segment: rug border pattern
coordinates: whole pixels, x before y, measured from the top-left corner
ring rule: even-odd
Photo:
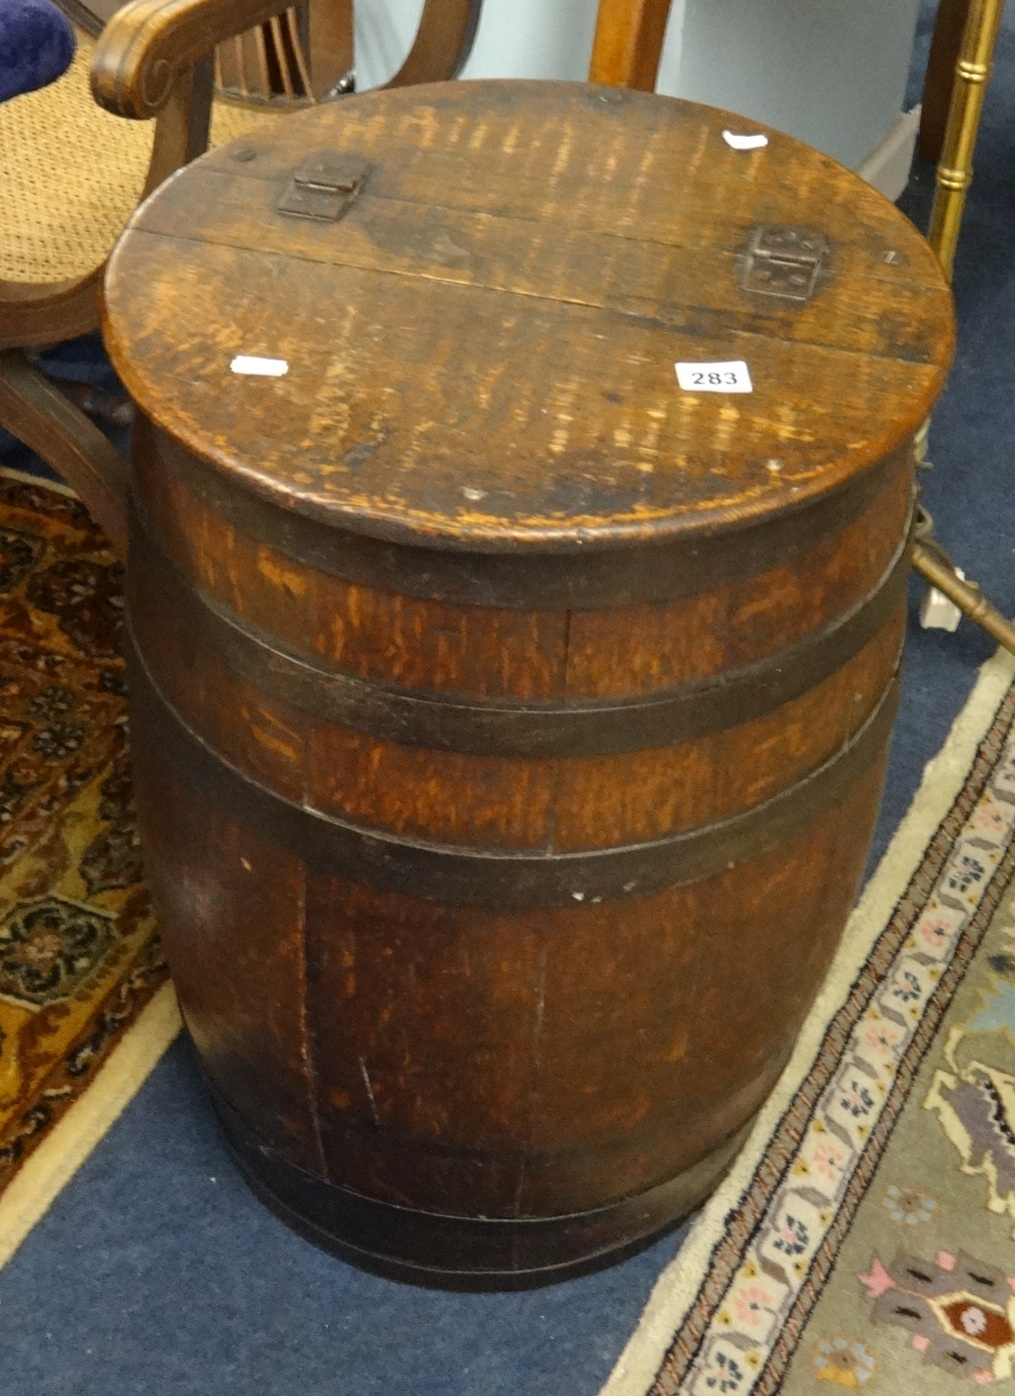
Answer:
[[[38,1098],[9,1128],[0,1147],[0,1200],[52,1130],[90,1087],[98,1070],[123,1037],[146,1004],[170,977],[159,940],[155,937],[141,946],[130,965],[112,985],[91,1019],[68,1045],[39,1088]],[[92,1038],[98,1039],[97,1048],[89,1062],[77,1071],[69,1069]]]
[[[799,1294],[783,1326],[771,1356],[753,1388],[755,1396],[770,1396],[777,1390],[809,1318],[821,1294],[854,1217],[869,1188],[925,1058],[934,1043],[944,1014],[968,971],[1015,872],[1015,846],[1010,845],[975,912],[961,934],[954,953],[933,994],[899,1066],[888,1100],[845,1192],[844,1198],[817,1252]]]
[[[4,1267],[131,1101],[182,1029],[174,989],[167,981],[153,995],[96,1070],[88,1090],[74,1101],[20,1168],[0,1197],[0,1270]]]
[[[674,1396],[692,1373],[721,1303],[746,1259],[748,1248],[774,1205],[817,1107],[840,1069],[849,1039],[901,951],[946,868],[962,832],[998,764],[1015,715],[1015,689],[1006,695],[979,749],[970,772],[883,931],[857,975],[846,1002],[832,1020],[817,1051],[815,1065],[775,1131],[765,1159],[770,1168],[759,1172],[738,1204],[740,1226],[713,1253],[708,1297],[702,1288],[680,1334],[664,1358],[650,1396]],[[999,886],[998,877],[1004,858],[983,890],[975,911],[962,929],[946,969],[929,999],[895,1074],[891,1095],[882,1107],[875,1126],[856,1159],[840,1202],[759,1373],[742,1389],[756,1396],[769,1396],[781,1380],[841,1244],[845,1231],[887,1142],[913,1077],[906,1064],[928,1047],[944,1007],[935,1015],[932,1005],[941,1002],[945,979],[957,988],[951,972],[961,944],[967,941],[991,888]]]

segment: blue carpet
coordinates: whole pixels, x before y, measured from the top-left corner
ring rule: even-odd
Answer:
[[[225,1154],[187,1049],[179,1043],[0,1276],[0,1334],[3,1396],[125,1396],[146,1391],[202,1396],[235,1391],[261,1396],[407,1392],[422,1396],[593,1396],[611,1369],[660,1270],[679,1247],[676,1235],[611,1271],[528,1294],[471,1296],[425,1292],[366,1276],[316,1251],[272,1218],[247,1192]],[[956,276],[961,347],[951,385],[934,421],[925,497],[943,543],[1007,614],[1015,612],[1015,477],[1008,467],[1015,411],[1011,380],[1015,356],[1015,151],[1015,14],[1002,37],[999,72],[989,92],[977,169]],[[923,765],[940,746],[993,644],[966,621],[955,635],[919,630],[913,614],[903,698],[874,853],[882,851],[919,782]],[[916,219],[925,216],[933,172],[917,168],[905,205]],[[917,101],[933,7],[927,4],[918,36],[911,99]],[[78,356],[104,372],[92,341],[60,350],[65,365]],[[27,454],[8,440],[0,442],[0,460],[23,469],[32,466]]]
[[[674,1236],[612,1271],[546,1289],[515,1295],[444,1295],[367,1276],[322,1254],[274,1219],[249,1193],[226,1156],[188,1049],[177,1043],[139,1096],[0,1276],[0,1331],[4,1396],[130,1396],[143,1391],[189,1396],[242,1391],[247,1396],[316,1396],[325,1393],[386,1396],[395,1389],[426,1396],[476,1396],[502,1392],[546,1396],[596,1392],[635,1323],[656,1276],[678,1247]]]

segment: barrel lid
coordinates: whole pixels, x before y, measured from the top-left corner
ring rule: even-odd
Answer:
[[[951,297],[934,253],[897,209],[853,173],[790,137],[701,104],[582,84],[478,81],[375,92],[271,121],[177,173],[137,210],[109,262],[104,329],[113,362],[144,413],[191,451],[283,507],[382,538],[439,546],[504,550],[601,546],[737,527],[801,505],[840,486],[912,436],[940,391],[954,342]]]

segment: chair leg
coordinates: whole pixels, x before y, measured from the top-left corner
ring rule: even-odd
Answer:
[[[0,351],[0,423],[50,465],[78,494],[94,518],[105,531],[118,555],[127,556],[127,501],[128,463],[95,425],[39,370],[31,365],[21,350]]]

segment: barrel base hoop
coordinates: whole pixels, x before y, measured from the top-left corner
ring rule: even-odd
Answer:
[[[373,1199],[322,1179],[290,1163],[258,1137],[210,1082],[213,1102],[239,1169],[254,1193],[285,1224],[332,1255],[359,1268],[391,1279],[440,1289],[501,1291],[533,1288],[590,1273],[630,1257],[676,1225],[709,1195],[728,1171],[754,1120],[691,1168],[653,1188],[593,1210],[554,1217],[509,1219],[458,1216],[413,1209]]]

